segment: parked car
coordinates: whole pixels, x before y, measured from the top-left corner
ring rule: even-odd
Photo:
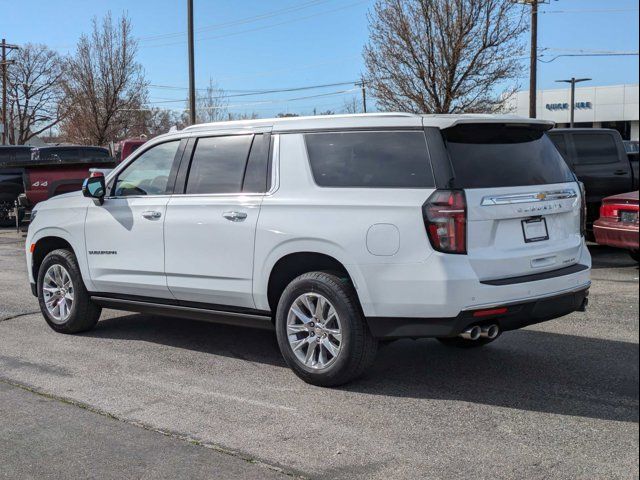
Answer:
[[[92,329],[103,307],[274,328],[284,360],[302,380],[321,386],[339,385],[356,377],[372,362],[379,340],[432,337],[451,347],[485,346],[504,332],[555,318],[586,308],[592,262],[583,237],[582,193],[575,177],[545,133],[553,125],[547,121],[475,115],[370,114],[228,122],[199,125],[151,139],[106,177],[98,175],[86,180],[81,191],[52,198],[38,205],[26,241],[28,276],[46,322],[57,332],[74,333]]]
[[[104,168],[112,169],[117,164],[106,148],[99,147],[66,145],[68,146],[32,147],[21,147],[29,150],[24,150],[20,157],[16,156],[0,164],[0,168],[9,169],[14,173],[13,180],[15,184],[20,183],[19,191],[11,201],[11,208],[8,214],[8,224],[15,223],[13,206],[16,198],[21,208],[18,213],[22,215],[40,202],[54,196],[73,191],[80,191],[83,181],[89,174],[90,170]]]
[[[639,208],[639,196],[638,191],[612,196],[604,199],[600,210],[600,217],[594,224],[594,232],[597,243],[625,249],[629,251],[632,258],[636,261],[640,261],[639,230],[639,220],[638,216]]]
[[[603,199],[608,196],[628,192],[638,189],[638,155],[628,155],[619,132],[611,129],[587,128],[574,128],[572,129],[554,129],[548,133],[550,137],[580,181],[584,183],[586,191],[587,213],[587,228],[591,233],[593,222],[598,218],[600,206]]]
[[[24,192],[23,176],[24,170],[22,166],[31,159],[31,152],[32,148],[28,146],[0,146],[0,226],[8,226],[15,224],[15,220],[12,216],[18,196]]]
[[[640,143],[636,140],[624,140],[623,142],[625,149],[625,150],[628,154],[633,153],[640,153]]]

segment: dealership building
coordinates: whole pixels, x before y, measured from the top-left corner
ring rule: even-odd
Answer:
[[[625,140],[639,140],[639,84],[627,84],[625,85],[599,86],[576,86],[575,103],[575,127],[582,127],[611,128],[619,131]],[[570,89],[568,87],[537,91],[537,118],[555,121],[558,127],[568,127],[570,120]],[[529,91],[522,91],[514,95],[508,102],[508,107],[511,112],[521,116],[529,117]]]

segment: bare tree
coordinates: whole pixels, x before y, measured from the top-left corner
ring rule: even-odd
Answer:
[[[132,34],[131,21],[124,15],[114,24],[110,12],[99,22],[95,17],[92,21],[92,32],[90,36],[83,35],[78,42],[76,53],[67,64],[68,75],[65,85],[68,113],[61,125],[61,130],[68,140],[79,143],[103,145],[122,137],[129,128],[134,124],[147,97],[147,86],[141,65],[136,61],[137,43]]]
[[[166,133],[174,126],[181,128],[185,126],[182,122],[181,116],[176,111],[155,107],[148,109],[143,109],[134,115],[134,120],[123,133],[122,137],[134,137],[143,136],[151,138],[161,134]]]
[[[202,94],[196,94],[196,115],[197,123],[215,122],[227,120],[228,112],[228,100],[224,91],[210,77],[209,84]]]
[[[522,49],[521,34],[526,29],[522,7],[510,0],[377,0],[369,17],[370,41],[363,51],[367,71],[366,81],[376,99],[380,109],[427,113],[490,112],[498,110],[510,90],[504,88],[505,83],[517,77],[522,70],[518,57]]]
[[[41,44],[24,44],[15,54],[13,58],[15,62],[8,71],[8,94],[9,98],[8,113],[8,137],[11,144],[24,144],[34,137],[57,125],[61,120],[64,114],[64,109],[60,104],[62,93],[63,60],[60,55]]]
[[[362,112],[362,104],[358,97],[354,95],[350,98],[344,100],[343,108],[343,112],[349,114],[354,114]]]
[[[245,113],[230,113],[228,114],[229,120],[250,120],[257,119],[259,118],[259,114],[255,112],[250,112],[252,113],[243,112]]]

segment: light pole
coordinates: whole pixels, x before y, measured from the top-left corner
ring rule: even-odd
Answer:
[[[577,79],[574,77],[570,78],[572,79],[556,80],[556,82],[561,83],[571,83],[570,118],[570,128],[574,128],[575,101],[575,87],[576,83],[593,80],[590,78],[581,78]]]

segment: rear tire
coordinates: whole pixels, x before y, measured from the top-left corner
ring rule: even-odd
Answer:
[[[377,349],[378,342],[372,335],[361,312],[354,288],[350,282],[330,273],[320,272],[308,272],[294,279],[286,288],[280,298],[276,313],[276,331],[279,347],[287,365],[304,381],[317,386],[332,387],[347,383],[362,374],[373,362]]]
[[[640,262],[640,251],[638,250],[631,250],[630,249],[629,254],[634,261],[639,262]]]
[[[440,343],[446,346],[465,349],[476,348],[484,346],[496,340],[501,337],[501,331],[496,337],[492,339],[486,338],[481,338],[477,340],[472,340],[466,339],[459,337],[442,337],[437,339]]]
[[[75,256],[71,251],[64,249],[58,249],[49,253],[44,259],[38,272],[37,287],[38,298],[41,311],[48,325],[56,332],[70,334],[91,330],[97,323],[102,309],[92,302],[84,284]]]

